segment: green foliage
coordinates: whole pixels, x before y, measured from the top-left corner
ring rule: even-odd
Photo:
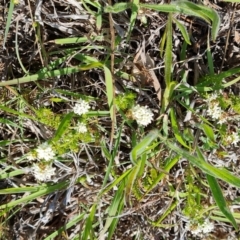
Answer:
[[[199,218],[199,213],[203,210],[203,206],[202,206],[200,201],[201,199],[201,191],[199,187],[194,184],[194,178],[192,177],[192,173],[187,173],[187,175],[185,179],[186,181],[185,187],[187,193],[186,204],[183,210],[184,215],[185,215],[191,219],[195,219]]]
[[[125,93],[120,94],[116,96],[115,101],[117,107],[122,110],[126,110],[130,108],[134,105],[136,97],[136,93],[134,93],[130,91],[126,91]]]
[[[51,109],[47,108],[41,108],[38,110],[36,110],[36,114],[38,118],[39,121],[54,129],[57,129],[61,121],[61,116],[59,114],[53,113],[53,111]]]
[[[78,152],[80,149],[80,143],[87,143],[94,142],[95,138],[93,136],[90,132],[84,133],[78,133],[76,130],[72,129],[68,129],[61,137],[58,141],[53,141],[52,144],[55,150],[58,154],[59,155],[61,155],[67,152]]]
[[[231,94],[229,97],[229,99],[227,100],[233,109],[236,113],[240,114],[240,97],[236,95]]]

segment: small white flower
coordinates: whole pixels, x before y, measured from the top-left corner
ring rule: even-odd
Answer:
[[[208,220],[207,220],[201,225],[202,229],[202,232],[205,234],[212,232],[214,229],[214,224]]]
[[[197,236],[202,237],[203,233],[205,235],[211,232],[214,228],[214,224],[207,219],[206,219],[204,223],[200,224],[201,223],[196,223],[195,221],[191,221],[186,224],[186,230],[191,232],[193,235]]]
[[[222,126],[222,124],[227,122],[228,118],[228,117],[227,113],[223,112],[222,112],[221,116],[219,118],[218,124],[221,124]]]
[[[45,143],[41,145],[36,149],[37,155],[37,157],[40,159],[45,159],[43,160],[48,161],[52,160],[55,155],[55,154],[51,147],[48,143]]]
[[[136,106],[132,108],[132,115],[133,119],[135,119],[139,125],[141,125],[146,126],[152,122],[153,118],[153,116],[154,116],[152,112],[147,106],[142,106],[144,107],[137,105]]]
[[[216,100],[218,97],[219,96],[215,93],[213,93],[209,95],[207,99],[207,103],[208,101],[209,103]]]
[[[32,161],[36,159],[36,156],[31,152],[26,155],[28,156],[26,156],[29,161]]]
[[[237,132],[232,133],[231,135],[226,138],[226,142],[230,144],[232,144],[236,146],[237,144],[240,140],[239,136]]]
[[[80,122],[80,123],[77,124],[76,129],[78,133],[86,133],[87,131],[87,129],[86,124]]]
[[[73,108],[74,113],[80,115],[87,113],[89,111],[90,107],[89,103],[82,99],[80,99],[75,105]]]
[[[219,119],[222,113],[222,111],[221,107],[218,106],[218,103],[212,103],[214,104],[210,104],[209,107],[207,111],[207,115],[211,116],[212,119]]]
[[[32,172],[36,179],[36,180],[40,181],[44,181],[51,180],[51,177],[55,175],[55,169],[57,168],[54,168],[50,165],[47,164],[47,165],[34,164],[32,167]]]

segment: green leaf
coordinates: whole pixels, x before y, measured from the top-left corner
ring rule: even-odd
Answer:
[[[10,3],[8,11],[7,11],[8,13],[6,25],[4,36],[3,47],[5,50],[5,45],[7,38],[11,22],[12,16],[13,16],[14,4],[15,6],[14,0],[10,0]]]
[[[65,75],[78,72],[82,70],[78,67],[68,67],[62,69],[45,72],[40,72],[37,74],[31,75],[24,77],[11,80],[2,82],[0,82],[0,87],[3,86],[15,85],[17,84],[26,83],[43,79],[56,77],[57,76]]]
[[[215,141],[215,137],[214,132],[212,128],[213,127],[211,127],[207,124],[203,123],[202,125],[201,123],[201,128],[203,128],[204,132],[209,139],[214,142]]]
[[[129,3],[119,2],[121,3],[117,3],[112,6],[107,6],[104,8],[104,12],[107,13],[119,13],[124,11],[129,8],[131,8],[132,4],[131,2]]]
[[[84,218],[85,214],[86,213],[82,213],[78,215],[69,221],[67,224],[55,231],[51,234],[45,238],[43,239],[46,240],[50,240],[57,239],[56,237],[60,235],[63,232],[79,223],[80,224],[79,222]]]
[[[115,116],[114,115],[114,104],[113,99],[114,95],[113,82],[111,71],[105,66],[103,67],[104,69],[105,77],[106,87],[108,103],[109,106],[111,119],[114,120]]]
[[[173,22],[174,21],[181,32],[184,38],[185,42],[189,44],[190,46],[191,44],[190,37],[184,25],[177,20],[177,19],[173,17],[172,20],[173,18]]]
[[[238,227],[233,215],[228,207],[223,195],[222,191],[216,179],[213,177],[207,174],[206,173],[207,180],[211,189],[214,199],[219,208],[224,215],[232,224],[237,231],[238,229]]]
[[[18,204],[22,204],[27,202],[32,201],[32,200],[37,198],[48,194],[54,192],[58,191],[65,188],[69,185],[69,181],[65,181],[54,185],[50,184],[48,184],[44,185],[44,187],[38,191],[33,193],[32,194],[21,197],[20,199],[14,200],[6,204],[1,205],[0,208],[0,209],[11,208],[18,205]],[[1,217],[1,212],[0,215]]]
[[[168,16],[168,19],[165,31],[166,31],[166,45],[164,58],[165,62],[165,67],[164,72],[165,78],[166,88],[169,88],[170,87],[170,83],[172,79],[171,77],[172,75],[172,15],[171,12]]]
[[[226,217],[232,223],[236,230],[238,230],[238,227],[236,222],[229,208],[228,207],[223,195],[222,191],[216,179],[208,174],[206,174],[206,177],[210,187],[213,194],[214,199],[216,202],[218,206],[221,211]],[[198,148],[198,151],[197,151],[199,159],[201,159],[201,161],[206,162],[202,153]]]
[[[186,151],[181,148],[180,148],[169,141],[162,137],[160,137],[165,143],[168,147],[177,153],[181,155],[189,161],[194,165],[199,168],[205,173],[222,180],[234,186],[239,187],[240,187],[240,178],[237,177],[232,174],[232,173],[225,169],[219,169],[202,160],[202,159],[198,157],[193,155]],[[201,151],[198,148],[197,147],[197,152]]]
[[[189,149],[189,147],[185,142],[182,136],[182,134],[179,130],[177,121],[174,110],[172,107],[170,111],[171,120],[172,130],[174,134],[175,137],[180,144],[185,147]]]
[[[166,88],[164,92],[163,99],[162,107],[161,111],[164,112],[165,112],[168,106],[173,94],[174,89],[176,85],[176,82],[175,81],[171,81],[168,87],[167,85]]]
[[[107,218],[104,226],[100,233],[99,239],[103,239],[104,238],[104,234],[108,231],[108,238],[109,240],[112,239],[112,235],[119,219],[119,218],[115,216],[120,215],[124,205],[124,193],[123,195],[124,188],[125,186],[123,182],[122,182],[119,187],[117,191],[115,192],[114,197],[108,209],[108,213],[107,211],[108,216]],[[109,232],[110,230],[111,234],[109,236]]]
[[[74,114],[75,113],[71,112],[67,114],[66,114],[60,124],[57,130],[53,139],[51,140],[57,142],[62,136],[64,133],[68,128],[70,124],[72,118]]]
[[[192,2],[182,0],[180,1],[174,1],[169,4],[158,4],[160,5],[154,4],[140,4],[140,7],[154,10],[162,12],[173,13],[177,13],[189,15],[197,17],[204,19],[208,23],[212,22],[212,39],[215,40],[220,26],[220,18],[217,12],[211,8],[205,6],[192,3]]]
[[[138,13],[139,0],[133,0],[132,6],[131,9],[132,11],[131,12],[130,23],[128,29],[127,42],[129,41],[131,33],[132,33],[133,28],[134,28]]]
[[[153,130],[149,132],[147,136],[143,137],[145,138],[133,148],[130,154],[130,158],[133,164],[136,164],[137,162],[137,158],[146,151],[147,147],[158,137],[158,130]]]
[[[93,222],[96,210],[97,204],[94,204],[91,208],[91,210],[88,217],[86,221],[84,230],[82,234],[82,238],[80,239],[89,239],[90,236],[90,239],[94,239],[91,236],[91,232],[92,234],[94,230],[93,229]]]

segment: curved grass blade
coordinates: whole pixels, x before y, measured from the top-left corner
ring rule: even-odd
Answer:
[[[173,17],[172,20],[174,21],[181,32],[186,43],[190,45],[191,45],[190,37],[184,25],[177,20],[177,19]]]
[[[132,150],[130,154],[130,159],[134,165],[135,164],[137,163],[137,158],[147,150],[147,148],[151,143],[153,141],[157,138],[159,134],[158,135],[158,130],[152,130],[144,137],[142,141],[135,146]]]
[[[215,201],[221,211],[225,216],[232,224],[237,231],[238,229],[238,227],[233,215],[232,214],[226,202],[221,189],[216,179],[208,174],[206,174],[206,177],[210,187]],[[199,149],[198,151],[198,157],[204,162],[205,160],[203,155]]]
[[[71,113],[66,114],[60,124],[56,132],[54,137],[53,137],[52,141],[57,142],[62,136],[69,126],[72,118],[74,114],[73,112],[69,112]]]
[[[206,173],[206,177],[213,195],[215,201],[221,211],[224,215],[232,224],[237,231],[238,229],[238,227],[233,215],[232,214],[225,200],[221,189],[216,179],[213,177],[207,174]]]
[[[205,173],[222,180],[234,186],[239,187],[240,187],[240,178],[237,177],[232,174],[232,173],[225,169],[219,169],[202,160],[202,159],[196,156],[192,155],[188,152],[186,150],[182,149],[177,146],[173,144],[168,140],[162,137],[160,137],[161,139],[165,141],[166,145],[171,149],[185,158],[191,162],[191,163],[199,168]],[[197,151],[201,151],[198,149],[197,147]]]
[[[140,8],[141,7],[158,11],[170,13],[177,13],[194,16],[204,19],[208,23],[212,22],[212,39],[215,40],[220,26],[220,18],[217,12],[211,8],[205,6],[192,3],[192,2],[182,0],[180,1],[173,2],[170,4],[164,4],[160,5],[154,4],[140,4]]]

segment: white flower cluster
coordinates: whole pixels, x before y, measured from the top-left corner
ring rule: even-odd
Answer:
[[[37,154],[37,158],[40,159],[44,159],[42,160],[48,161],[52,160],[55,155],[55,154],[52,148],[48,143],[45,143],[41,145],[36,149]]]
[[[226,122],[227,120],[227,114],[223,111],[219,105],[219,101],[217,99],[217,94],[212,94],[208,97],[207,102],[208,104],[207,115],[211,117],[212,119],[217,120],[218,120],[218,124],[222,124]]]
[[[239,141],[240,141],[239,134],[237,132],[233,132],[231,135],[227,136],[226,141],[228,144],[232,144],[236,146]]]
[[[31,173],[33,174],[37,181],[46,181],[51,180],[51,177],[56,174],[55,173],[56,168],[52,167],[52,163],[50,161],[54,159],[55,153],[52,148],[48,143],[43,143],[43,144],[39,146],[36,150],[36,151],[31,152],[27,155],[27,159],[32,161],[33,160],[37,159],[39,162],[40,163],[34,164],[31,168]],[[45,161],[46,162],[41,162],[41,160]]]
[[[44,164],[44,165],[40,163],[41,164],[34,164],[32,167],[32,172],[36,179],[36,180],[40,181],[44,181],[51,180],[51,177],[55,175],[55,170],[57,169],[51,166],[53,165],[49,164]]]
[[[82,99],[79,99],[78,101],[73,108],[74,113],[80,115],[84,114],[88,112],[90,108],[90,106],[88,102]]]
[[[77,124],[76,129],[78,133],[86,133],[87,131],[87,129],[86,124],[85,124],[81,122]]]
[[[191,232],[193,235],[197,236],[202,237],[202,236],[207,234],[214,230],[214,224],[209,221],[209,219],[206,219],[202,224],[198,223],[194,222],[196,221],[191,221],[187,223],[186,228],[186,230]]]
[[[146,126],[152,122],[153,120],[153,116],[154,116],[151,110],[146,106],[143,106],[137,105],[132,108],[132,116],[134,120],[136,120],[139,125]]]

